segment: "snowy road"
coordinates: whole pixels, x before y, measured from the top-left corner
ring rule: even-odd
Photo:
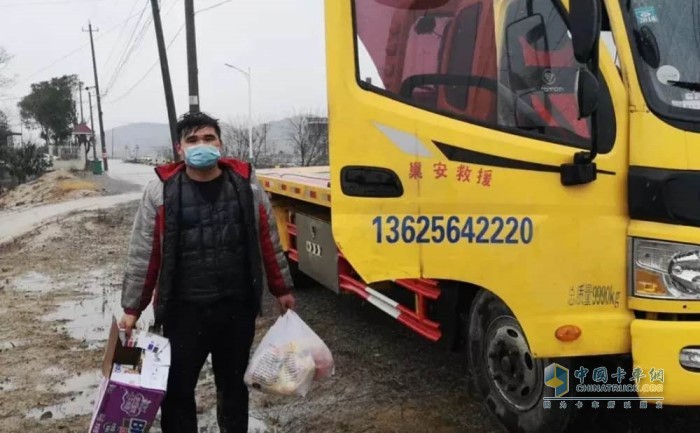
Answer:
[[[154,169],[156,167],[146,165],[126,163],[120,160],[109,160],[109,171],[105,173],[110,177],[114,179],[140,185],[141,187],[145,187],[149,181],[156,178],[156,175]]]
[[[10,241],[34,229],[49,220],[70,212],[92,210],[108,208],[123,203],[140,199],[143,193],[139,192],[113,196],[93,197],[66,202],[42,206],[20,211],[10,211],[0,213],[0,245]]]
[[[93,197],[35,207],[18,211],[0,211],[0,245],[11,241],[15,238],[32,230],[49,220],[71,212],[101,209],[107,208],[141,198],[142,192],[109,196]],[[139,185],[143,188],[150,180],[156,177],[152,166],[125,163],[119,160],[109,160],[110,171],[104,174],[114,179]]]

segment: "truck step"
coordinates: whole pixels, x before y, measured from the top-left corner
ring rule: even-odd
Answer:
[[[439,324],[428,319],[400,304],[361,282],[347,275],[340,275],[340,285],[341,289],[351,292],[362,298],[422,336],[432,341],[438,341],[441,336],[440,328]]]

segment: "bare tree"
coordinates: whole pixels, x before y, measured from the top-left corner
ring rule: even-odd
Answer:
[[[231,121],[222,124],[222,137],[224,149],[224,154],[238,159],[245,160],[249,160],[249,136],[247,123],[240,121]],[[267,137],[270,126],[266,123],[262,123],[254,126],[252,133],[253,160],[252,162],[254,166],[259,166],[267,152]]]
[[[328,164],[328,122],[327,118],[305,113],[306,114],[296,115],[289,120],[288,139],[301,166],[307,166]]]
[[[6,68],[8,64],[12,57],[0,46],[0,87],[3,87],[11,83],[11,80],[2,74],[3,70]]]

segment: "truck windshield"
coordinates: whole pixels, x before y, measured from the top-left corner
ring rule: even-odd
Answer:
[[[650,108],[662,118],[690,122],[694,130],[698,130],[697,123],[700,118],[700,0],[690,0],[669,2],[661,0],[621,0],[627,23],[634,46],[635,60],[644,95]]]

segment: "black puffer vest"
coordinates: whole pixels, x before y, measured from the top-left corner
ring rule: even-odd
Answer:
[[[164,182],[164,193],[163,202],[165,218],[162,251],[162,265],[159,280],[158,298],[155,307],[155,330],[159,329],[167,319],[170,304],[173,300],[178,271],[178,253],[180,242],[180,210],[182,185],[186,175],[184,169]],[[256,229],[253,191],[248,180],[228,169],[223,169],[224,174],[231,185],[235,188],[240,206],[246,242],[248,257],[247,262],[250,268],[254,304],[252,308],[260,311],[262,299],[262,289],[263,273],[260,249],[251,246],[258,245],[259,241]]]
[[[180,195],[179,240],[177,259],[177,276],[174,287],[174,298],[187,301],[211,303],[226,298],[233,298],[242,302],[252,299],[252,291],[247,242],[239,196],[234,185],[226,175],[222,173],[224,177],[218,199],[213,203],[208,202],[201,194],[196,183],[184,176],[182,180]]]

